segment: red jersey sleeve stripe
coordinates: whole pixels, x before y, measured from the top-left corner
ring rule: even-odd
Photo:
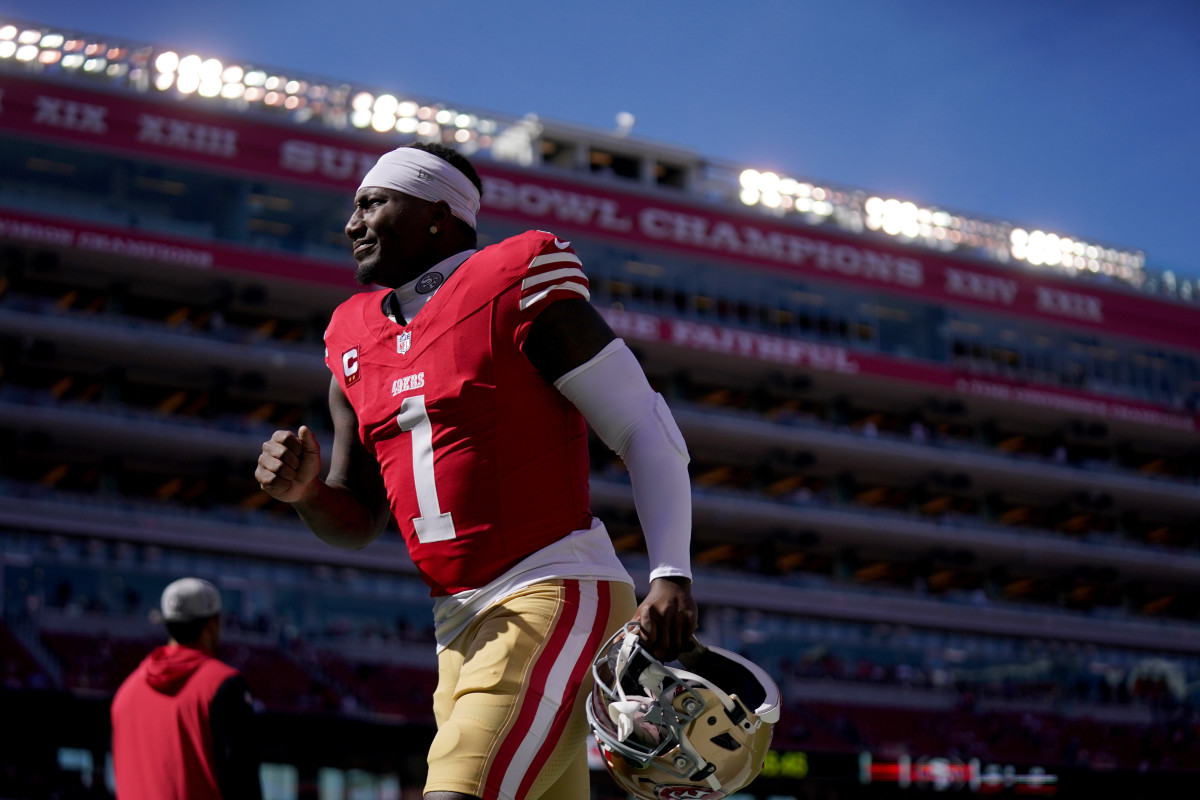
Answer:
[[[527,266],[526,275],[522,283],[519,309],[524,311],[550,296],[553,292],[562,291],[570,292],[590,300],[589,282],[583,271],[580,259],[572,251],[561,249],[570,245],[555,240],[555,244],[561,246],[558,252],[544,252],[534,257]]]

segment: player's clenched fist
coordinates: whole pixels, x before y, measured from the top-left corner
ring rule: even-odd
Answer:
[[[293,503],[301,500],[312,485],[320,470],[320,448],[316,437],[307,426],[300,426],[298,434],[285,430],[276,431],[269,441],[264,442],[255,475],[262,489],[272,497],[283,502]]]

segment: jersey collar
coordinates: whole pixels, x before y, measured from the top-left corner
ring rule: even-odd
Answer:
[[[403,325],[409,324],[428,301],[458,267],[477,251],[473,249],[467,249],[447,258],[432,267],[413,280],[396,288],[383,299],[381,310],[392,322]]]

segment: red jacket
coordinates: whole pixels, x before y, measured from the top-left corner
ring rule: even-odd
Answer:
[[[114,698],[111,711],[114,768],[118,800],[236,800],[261,797],[256,763],[243,744],[248,740],[252,712],[244,680],[236,670],[204,652],[181,645],[168,645],[155,649],[122,684]]]

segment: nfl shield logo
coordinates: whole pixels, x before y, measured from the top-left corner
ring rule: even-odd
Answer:
[[[400,354],[404,354],[410,349],[411,343],[411,332],[407,331],[397,336],[397,352]]]

